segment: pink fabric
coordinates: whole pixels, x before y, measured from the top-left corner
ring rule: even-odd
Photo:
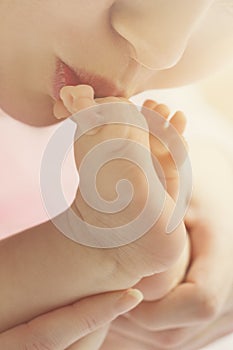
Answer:
[[[43,203],[40,191],[40,184],[39,180],[41,159],[45,148],[49,139],[58,126],[43,128],[36,128],[25,125],[16,121],[5,114],[0,109],[0,239],[33,226],[48,219]],[[72,199],[76,189],[77,181],[70,160],[67,164],[64,181],[66,190],[65,195],[69,203]]]

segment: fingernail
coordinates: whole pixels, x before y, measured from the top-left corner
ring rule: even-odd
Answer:
[[[143,299],[143,295],[139,290],[135,289],[130,289],[126,291],[118,300],[116,304],[116,308],[120,315],[121,314],[122,314],[129,311],[138,305]]]

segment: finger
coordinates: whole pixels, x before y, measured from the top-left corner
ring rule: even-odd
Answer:
[[[144,343],[139,342],[133,338],[127,337],[114,331],[110,331],[102,347],[101,346],[101,350],[156,350],[158,349],[154,346],[148,345]]]
[[[207,345],[220,338],[232,333],[233,331],[233,311],[223,315],[212,323],[207,326],[186,328],[169,331],[157,332],[142,331],[140,328],[135,328],[131,323],[131,331],[129,327],[129,323],[124,323],[118,326],[120,327],[115,326],[118,321],[117,319],[114,323],[114,327],[111,327],[111,331],[105,343],[107,346],[100,349],[103,350],[121,349],[121,347],[114,348],[114,344],[119,344],[118,341],[124,341],[123,347],[126,341],[128,342],[126,350],[135,349],[131,346],[138,345],[140,350],[148,349],[159,350],[169,349],[176,350],[184,349],[185,350],[197,350]],[[129,333],[126,332],[129,328]]]
[[[185,345],[189,343],[189,341],[195,337],[197,335],[201,334],[201,332],[207,327],[202,325],[201,327],[193,327],[179,328],[171,330],[162,331],[154,332],[153,335],[152,339],[150,339],[150,343],[152,342],[158,346],[159,347],[163,349],[171,348],[172,349],[186,349]]]
[[[151,340],[153,343],[153,335],[157,333],[146,330],[135,323],[129,318],[128,317],[123,315],[115,320],[111,325],[110,329],[116,332],[125,336],[126,337],[132,337],[136,340],[150,344],[151,344]]]
[[[65,350],[96,350],[100,349],[100,348],[104,341],[108,332],[109,328],[109,326],[107,325],[88,335],[80,340],[76,342],[68,348]]]
[[[207,327],[206,328],[201,334],[197,334],[193,339],[192,337],[192,341],[188,342],[185,348],[185,350],[187,346],[187,350],[194,350],[199,349],[223,337],[232,333],[233,331],[233,312],[231,311],[218,319],[213,323]]]
[[[179,349],[188,350],[196,350],[213,343],[215,340],[219,340],[223,337],[232,333],[233,331],[233,313],[232,311],[223,315],[213,322],[197,330],[197,328],[192,328],[190,330],[191,337],[184,337],[183,342],[179,341],[179,336],[175,335],[175,337],[171,334],[164,332],[164,336],[159,340],[161,340],[160,345],[161,349],[166,349],[181,350]],[[219,348],[225,348],[223,342]],[[192,329],[195,331],[192,333]]]
[[[123,316],[115,320],[111,325],[111,331],[115,332],[120,335],[128,339],[132,339],[137,342],[143,344],[143,346],[147,345],[148,346],[160,346],[160,341],[157,341],[157,332],[152,332],[144,329],[136,324],[135,324],[130,320]]]
[[[197,225],[190,233],[192,252],[192,265],[186,277],[186,282],[180,285],[165,297],[159,301],[153,302],[144,302],[136,309],[130,313],[133,321],[150,330],[164,330],[197,325],[203,322],[208,322],[216,317],[221,310],[229,293],[233,279],[229,277],[229,268],[232,257],[231,251],[226,252],[226,244],[223,237],[218,234],[214,234],[214,228],[206,227]],[[219,289],[219,286],[224,286],[224,288]]]
[[[120,334],[124,335],[126,337],[132,338],[144,344],[152,345],[157,346],[162,348],[166,348],[171,347],[169,348],[177,347],[182,345],[199,333],[207,326],[205,325],[194,327],[177,328],[177,329],[162,331],[149,331],[144,329],[130,320],[123,316],[115,320],[111,325],[111,330],[115,331]]]
[[[50,350],[63,350],[73,344],[80,339],[88,334],[93,332],[111,321],[119,315],[136,306],[141,301],[142,297],[140,291],[131,290],[124,292],[105,293],[104,294],[86,298],[74,304],[62,308],[41,316],[26,324],[14,328],[3,333],[0,338],[0,349],[16,350],[34,346],[34,348],[44,348]]]
[[[112,333],[119,334],[126,339],[132,339],[144,349],[144,347],[153,345],[153,350],[163,349],[181,350],[179,349],[188,350],[196,350],[201,348],[224,336],[233,332],[233,312],[232,310],[207,325],[204,325],[200,327],[196,327],[184,328],[158,332],[149,332],[136,327],[129,321],[122,322],[123,317],[115,321],[111,327]]]

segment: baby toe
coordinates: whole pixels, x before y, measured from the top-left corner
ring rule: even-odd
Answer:
[[[143,107],[153,110],[151,109],[154,109],[158,104],[156,101],[148,99],[149,100],[147,100],[143,103]]]
[[[61,89],[60,95],[66,107],[71,113],[75,113],[79,111],[92,106],[95,105],[94,96],[94,91],[92,87],[87,85],[81,85],[77,86],[67,86]]]
[[[183,134],[184,131],[186,126],[186,118],[183,112],[181,111],[177,111],[172,117],[170,121],[170,122],[177,131],[179,134]]]
[[[155,106],[155,108],[153,108],[154,111],[158,113],[163,117],[166,119],[169,117],[170,113],[170,111],[168,107],[166,106],[168,105],[162,104],[157,104],[159,105]]]

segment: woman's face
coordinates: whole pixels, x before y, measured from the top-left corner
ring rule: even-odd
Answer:
[[[10,115],[29,124],[44,125],[54,123],[53,106],[63,85],[89,84],[94,86],[96,97],[112,95],[129,97],[145,89],[171,87],[191,82],[206,75],[207,71],[213,69],[231,54],[233,37],[232,0],[124,0],[1,0],[0,7],[1,18],[0,25],[0,106]]]

